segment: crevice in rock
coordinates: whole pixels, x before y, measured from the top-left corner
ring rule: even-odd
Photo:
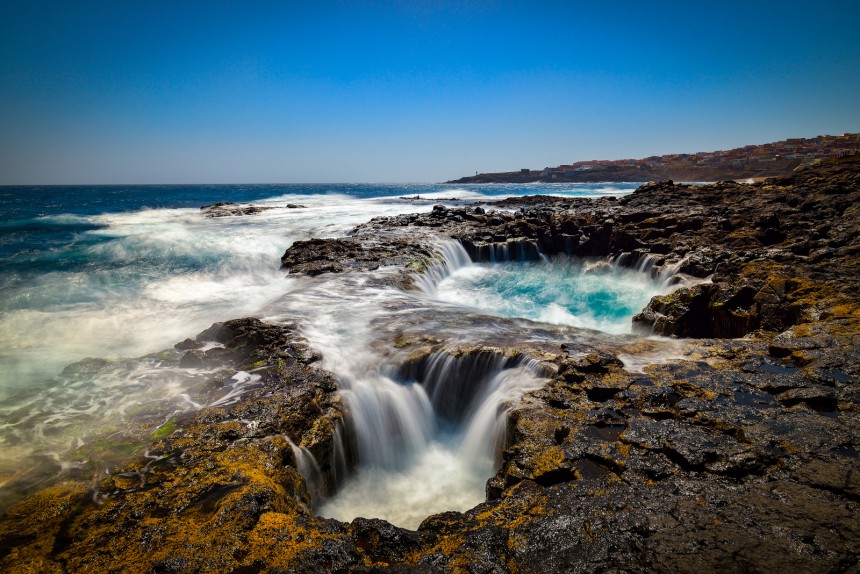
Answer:
[[[533,481],[542,486],[547,487],[562,483],[569,482],[576,480],[577,478],[574,470],[566,468],[557,468],[535,477]]]
[[[601,403],[609,401],[615,397],[621,389],[611,388],[591,387],[593,388],[586,388],[585,391],[590,401]]]
[[[571,408],[567,402],[561,400],[555,399],[548,399],[547,404],[552,408],[560,410],[567,410]]]
[[[626,470],[623,464],[611,458],[603,457],[593,453],[587,453],[584,455],[584,459],[607,469],[607,472],[612,472],[613,474],[620,475]]]
[[[706,469],[707,460],[701,464],[692,464],[680,453],[673,449],[665,447],[657,450],[663,454],[674,464],[686,472],[695,473],[705,473],[709,471]]]

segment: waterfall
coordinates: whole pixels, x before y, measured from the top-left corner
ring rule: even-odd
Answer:
[[[611,265],[618,268],[628,268],[647,275],[657,281],[661,290],[666,290],[677,284],[691,282],[689,278],[678,272],[687,260],[687,257],[673,263],[666,262],[665,256],[648,253],[624,252],[608,259]]]
[[[421,381],[436,414],[453,424],[461,422],[468,412],[469,408],[481,394],[489,379],[495,376],[507,366],[514,364],[515,360],[496,351],[484,350],[461,357],[447,352],[437,352],[415,363],[408,365],[403,375],[408,379]]]
[[[290,438],[285,436],[292,449],[296,464],[296,468],[303,477],[312,501],[320,500],[324,497],[326,489],[325,486],[326,482],[318,463],[316,459],[313,455],[307,448],[296,445]]]
[[[472,261],[496,263],[515,261],[537,261],[544,258],[536,240],[520,238],[497,242],[476,244],[469,240],[464,240],[463,245]]]
[[[497,464],[507,443],[506,429],[507,425],[507,415],[511,405],[517,401],[523,394],[539,387],[542,380],[535,376],[535,366],[524,366],[501,370],[485,386],[479,399],[475,402],[472,410],[468,415],[460,448],[460,455],[467,460],[484,460],[484,464]]]
[[[509,409],[526,392],[540,387],[546,379],[539,362],[521,357],[509,357],[496,350],[489,349],[463,355],[440,351],[403,366],[385,366],[363,376],[341,381],[342,393],[348,412],[348,432],[357,449],[357,465],[338,493],[324,502],[318,509],[319,515],[346,520],[359,516],[381,517],[401,526],[413,528],[426,516],[448,510],[466,510],[485,499],[485,484],[496,468],[506,440],[505,431]]]
[[[357,446],[359,463],[389,469],[402,468],[424,449],[436,432],[436,422],[432,406],[424,388],[415,383],[398,383],[384,374],[370,374],[348,381],[341,380],[341,395],[348,406],[350,429]]]
[[[496,452],[498,446],[495,439],[498,429],[488,422],[506,413],[511,402],[539,383],[539,363],[518,357],[508,357],[496,350],[483,350],[476,353],[458,356],[446,351],[439,351],[401,369],[400,383],[396,380],[395,369],[388,367],[379,370],[391,372],[392,376],[379,374],[352,381],[341,393],[349,408],[351,425],[357,445],[359,464],[391,469],[402,469],[443,434],[449,434],[448,438],[468,437],[471,446],[467,450],[473,454],[482,448],[488,453]]]
[[[334,424],[333,464],[332,468],[334,473],[333,479],[333,483],[335,487],[339,486],[346,477],[348,468],[345,438],[340,420]]]
[[[438,243],[436,247],[442,257],[441,261],[428,266],[423,273],[415,275],[415,283],[424,292],[431,295],[435,292],[438,283],[448,277],[457,270],[471,265],[472,261],[469,254],[460,242],[455,240],[446,240]]]

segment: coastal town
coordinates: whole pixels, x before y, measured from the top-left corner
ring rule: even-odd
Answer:
[[[535,170],[527,169],[511,172],[477,174],[448,182],[453,183],[500,183],[553,182],[638,181],[669,179],[684,181],[711,181],[735,179],[749,179],[785,175],[800,167],[816,164],[827,159],[860,154],[860,133],[847,133],[840,135],[823,135],[811,138],[794,138],[758,145],[748,145],[728,150],[691,153],[679,153],[635,159],[575,161],[569,164]]]

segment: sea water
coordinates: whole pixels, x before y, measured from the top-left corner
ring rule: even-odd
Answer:
[[[458,302],[471,306],[477,311],[507,317],[520,317],[542,322],[567,325],[617,334],[631,333],[632,317],[643,309],[654,295],[666,293],[673,288],[665,280],[637,270],[613,265],[604,260],[581,260],[564,257],[535,261],[519,261],[472,265],[460,268],[438,284],[434,295],[443,301]]]
[[[630,339],[631,319],[654,295],[671,291],[669,275],[659,276],[648,268],[628,269],[607,261],[548,258],[535,262],[472,263],[462,245],[451,240],[436,246],[445,259],[420,278],[418,293],[396,293],[356,287],[357,278],[339,278],[336,282],[341,301],[352,299],[350,317],[343,317],[326,291],[332,289],[332,282],[296,291],[288,298],[289,317],[302,312],[314,315],[308,337],[323,347],[323,366],[338,376],[341,392],[351,414],[349,429],[358,447],[358,467],[334,495],[317,506],[318,514],[347,521],[359,516],[382,518],[402,527],[417,528],[426,516],[449,510],[466,511],[485,499],[485,483],[500,463],[500,455],[506,441],[507,414],[526,392],[539,388],[547,379],[539,362],[513,359],[502,352],[487,351],[476,356],[440,350],[429,357],[419,381],[399,373],[392,363],[391,341],[379,346],[374,343],[416,323],[424,323],[427,334],[457,344],[470,344],[490,330],[508,331],[513,324],[479,319],[472,332],[461,326],[459,317],[499,316],[532,321],[531,325],[518,321],[523,337],[537,341],[546,325],[559,325],[555,335],[606,348],[616,335]],[[637,352],[632,356],[618,355],[635,369],[662,358]],[[679,350],[668,343],[655,354],[669,356]],[[429,312],[436,320],[426,320]]]
[[[325,362],[339,377],[346,393],[352,382],[377,375],[379,364],[356,365],[342,361],[347,339],[366,346],[372,337],[355,336],[371,328],[370,321],[401,295],[390,290],[369,298],[361,286],[287,276],[280,268],[280,255],[297,239],[343,236],[373,216],[429,211],[435,203],[462,205],[506,196],[548,194],[576,196],[619,195],[631,191],[636,185],[533,184],[472,186],[422,185],[337,185],[0,187],[0,491],[4,482],[14,482],[34,460],[49,461],[58,471],[75,462],[67,458],[73,447],[84,445],[98,432],[132,422],[138,412],[161,413],[164,420],[176,413],[206,406],[192,391],[204,374],[192,370],[160,367],[156,359],[137,358],[169,347],[216,322],[250,315],[271,319],[299,317],[311,345],[323,351]],[[250,202],[272,208],[253,216],[205,218],[198,207],[220,201]],[[109,367],[84,378],[62,375],[64,367],[88,356],[113,360]],[[503,301],[506,296],[475,285],[485,302],[463,312],[492,312],[532,316],[538,311],[494,308],[493,297]],[[403,303],[396,313],[409,314],[411,306],[449,305],[444,296]],[[440,289],[444,293],[468,288],[469,274]],[[441,448],[447,437],[434,435],[426,444]],[[435,465],[432,448],[426,452],[425,463]],[[305,206],[289,210],[287,203]]]

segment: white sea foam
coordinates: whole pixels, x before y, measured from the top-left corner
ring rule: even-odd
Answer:
[[[253,314],[290,288],[291,282],[279,268],[279,256],[296,240],[323,236],[340,237],[372,216],[416,211],[416,207],[391,200],[359,200],[345,196],[293,196],[262,202],[276,206],[290,202],[309,206],[304,209],[272,209],[251,217],[204,218],[197,209],[154,209],[70,219],[102,226],[85,234],[108,239],[85,248],[84,256],[93,261],[93,272],[51,272],[38,277],[20,293],[10,293],[10,297],[22,297],[33,303],[0,315],[0,347],[7,350],[1,358],[8,376],[0,376],[0,398],[30,384],[34,377],[55,375],[63,366],[86,356],[114,357],[133,356],[156,351],[197,332],[213,322]]]
[[[448,510],[465,511],[484,500],[484,483],[492,473],[492,466],[470,464],[459,455],[455,445],[444,442],[431,442],[410,465],[400,471],[376,467],[362,467],[340,491],[336,498],[318,508],[319,515],[349,521],[356,517],[378,517],[397,525],[414,529],[429,515]]]
[[[266,319],[298,321],[303,335],[323,354],[322,367],[336,374],[353,418],[344,429],[358,445],[361,464],[336,497],[319,508],[321,514],[347,519],[361,515],[382,517],[413,528],[427,515],[444,510],[465,510],[484,499],[484,485],[498,461],[506,410],[530,389],[543,384],[532,365],[494,364],[480,381],[480,391],[456,421],[446,419],[428,381],[405,380],[394,371],[404,355],[390,341],[392,332],[430,310],[467,316],[477,312],[531,318],[535,321],[613,330],[613,323],[573,312],[561,301],[538,306],[508,294],[475,288],[499,270],[471,263],[458,242],[439,244],[446,262],[433,266],[419,283],[425,291],[409,293],[368,285],[387,270],[310,278],[285,277],[278,258],[295,240],[342,236],[372,217],[430,210],[434,202],[453,197],[469,201],[496,196],[454,188],[437,191],[423,201],[396,198],[356,199],[347,195],[285,195],[255,203],[274,208],[250,217],[205,218],[197,209],[156,209],[83,218],[84,222],[100,226],[84,236],[101,240],[79,246],[95,264],[92,272],[58,270],[41,276],[27,288],[26,296],[40,303],[12,309],[0,315],[0,361],[6,373],[0,385],[0,443],[0,471],[21,466],[26,458],[38,452],[66,464],[63,453],[92,434],[145,412],[162,422],[175,413],[212,405],[230,405],[260,381],[254,372],[236,373],[218,395],[201,395],[206,372],[160,366],[158,359],[125,360],[166,348],[217,321],[250,315]],[[89,376],[45,377],[86,356],[120,359]],[[318,498],[323,491],[309,451],[296,445],[297,456]],[[474,333],[456,333],[456,326],[449,332],[468,342]],[[454,366],[448,366],[437,375],[443,380]],[[590,279],[584,271],[579,279],[585,287]],[[593,275],[616,271],[594,268]]]
[[[35,453],[63,453],[82,436],[121,422],[143,410],[165,414],[197,408],[203,403],[194,395],[202,377],[193,370],[162,368],[148,362],[145,367],[123,360],[107,370],[80,380],[56,377],[65,366],[89,356],[115,360],[156,352],[203,330],[213,322],[263,313],[264,309],[295,287],[299,279],[286,277],[278,259],[292,242],[300,239],[343,236],[356,225],[376,216],[430,210],[430,205],[415,206],[397,199],[361,200],[342,195],[290,196],[257,202],[274,208],[253,216],[207,218],[197,209],[153,209],[89,216],[51,216],[54,223],[89,224],[99,227],[80,235],[92,240],[79,243],[75,256],[91,262],[91,270],[58,270],[40,275],[4,294],[17,303],[0,314],[0,473],[29,465],[23,460]],[[225,391],[222,401],[235,401],[253,380],[242,380]],[[286,203],[303,204],[306,208],[286,208]]]

